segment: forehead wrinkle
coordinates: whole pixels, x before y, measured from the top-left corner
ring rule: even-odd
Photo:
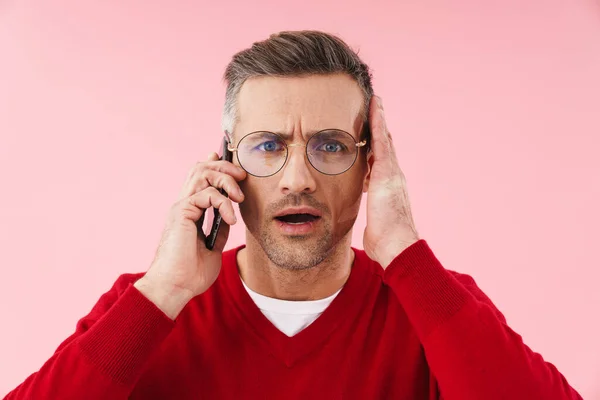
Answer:
[[[326,81],[315,84],[313,78],[303,78],[302,84],[285,85],[285,90],[280,91],[278,86],[292,80],[267,78],[245,83],[238,97],[239,113],[237,127],[242,129],[238,132],[245,134],[255,131],[269,131],[280,134],[282,137],[291,138],[300,131],[305,137],[324,129],[339,129],[350,132],[354,137],[359,137],[362,129],[363,109],[362,93],[353,81],[350,90],[346,90],[347,86],[341,86],[337,83],[331,84]],[[349,95],[354,97],[354,92],[361,101],[346,101]]]
[[[278,134],[287,140],[292,139],[297,132],[301,132],[303,137],[307,139],[314,134],[323,130],[336,129],[342,130],[347,132],[357,139],[360,139],[361,134],[364,121],[364,117],[361,111],[355,113],[354,110],[341,109],[340,114],[341,118],[336,118],[337,122],[325,122],[328,118],[322,113],[301,113],[297,115],[287,114],[286,118],[286,122],[281,125],[281,128],[271,128],[271,132]],[[313,121],[307,121],[310,117]]]

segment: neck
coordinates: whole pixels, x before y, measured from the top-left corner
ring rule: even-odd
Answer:
[[[348,278],[354,261],[354,253],[351,248],[351,231],[339,241],[326,259],[312,268],[304,270],[290,270],[272,263],[267,256],[258,242],[247,231],[246,238],[246,247],[240,250],[237,255],[237,262],[241,277],[250,289],[264,296],[285,300],[297,301],[322,299],[333,295],[344,285]]]

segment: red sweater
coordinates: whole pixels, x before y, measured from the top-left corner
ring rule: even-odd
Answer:
[[[385,271],[358,249],[352,271],[344,288],[317,320],[295,336],[288,337],[271,324],[252,301],[241,282],[235,260],[236,249],[223,253],[223,269],[215,284],[205,293],[193,299],[173,322],[131,285],[143,274],[123,274],[86,316],[79,321],[75,333],[64,341],[44,365],[8,395],[6,399],[114,400],[123,399],[358,399],[530,400],[582,399],[556,368],[526,346],[519,335],[508,327],[503,316],[469,276],[445,270],[422,239],[400,254]]]

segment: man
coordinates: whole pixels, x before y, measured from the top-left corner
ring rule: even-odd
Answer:
[[[419,238],[411,213],[404,180],[385,121],[381,99],[373,95],[369,69],[343,41],[324,32],[282,32],[235,55],[225,73],[227,88],[223,127],[234,155],[233,164],[214,155],[192,168],[178,200],[172,208],[155,258],[147,273],[122,275],[38,372],[34,374],[6,397],[10,399],[441,399],[449,400],[488,399],[581,399],[556,368],[526,346],[471,277],[444,269],[423,239]],[[223,253],[228,233],[227,224],[219,233],[214,250],[207,250],[195,224],[209,206],[217,208],[228,225],[236,224],[233,202],[238,203],[246,230],[246,244]],[[351,234],[363,193],[367,193],[367,226],[364,232],[364,251],[351,248]]]

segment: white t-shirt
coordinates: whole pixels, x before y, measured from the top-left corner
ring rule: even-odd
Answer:
[[[317,319],[330,304],[336,296],[340,293],[341,289],[332,295],[324,299],[309,301],[290,301],[277,299],[264,296],[251,290],[242,279],[243,285],[256,305],[272,324],[289,337],[293,336],[308,326]]]

